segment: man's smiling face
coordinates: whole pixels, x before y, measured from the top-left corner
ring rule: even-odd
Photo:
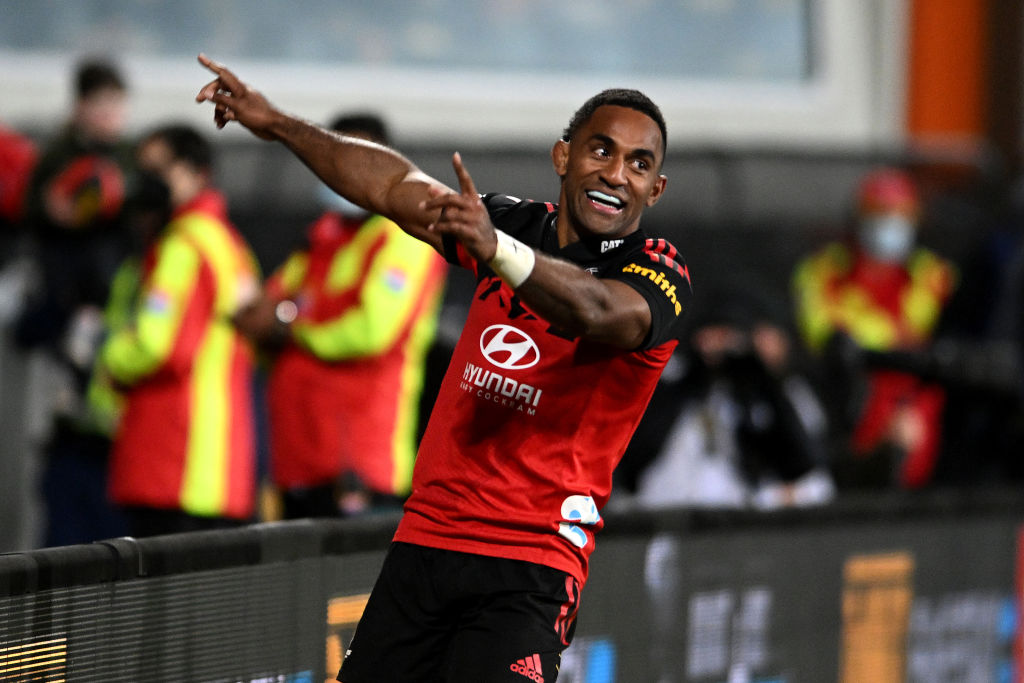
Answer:
[[[643,210],[657,202],[664,190],[666,179],[659,172],[663,160],[662,137],[657,123],[645,114],[632,108],[614,105],[605,105],[599,107],[574,135],[572,140],[557,142],[552,152],[555,168],[562,180],[560,202],[561,218],[574,238],[618,238],[638,229]]]

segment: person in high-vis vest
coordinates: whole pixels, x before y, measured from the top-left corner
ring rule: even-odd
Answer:
[[[170,125],[145,135],[136,153],[144,182],[165,187],[170,218],[143,256],[139,296],[128,324],[106,341],[99,355],[102,368],[125,393],[125,405],[116,434],[110,464],[110,494],[113,501],[125,510],[132,535],[141,536],[229,526],[251,520],[254,511],[256,464],[252,390],[253,352],[247,340],[235,329],[230,317],[258,293],[260,275],[254,255],[239,232],[229,223],[225,199],[211,184],[212,150],[208,142],[190,126]]]
[[[792,281],[797,319],[803,339],[812,350],[822,352],[840,342],[868,352],[921,351],[930,343],[943,310],[956,286],[957,274],[954,264],[917,243],[922,204],[916,184],[907,172],[894,168],[879,168],[865,174],[858,188],[854,240],[831,243],[798,264]],[[850,429],[849,441],[837,458],[837,483],[842,486],[897,486],[910,489],[924,487],[932,476],[939,450],[945,393],[939,384],[893,366],[865,370],[862,403]]]
[[[443,259],[431,247],[405,234],[394,222],[369,213],[322,186],[321,202],[327,210],[308,228],[307,246],[291,253],[267,282],[263,299],[235,320],[265,347],[277,347],[266,383],[272,480],[281,495],[282,515],[287,518],[357,514],[377,509],[395,508],[410,491],[426,359],[436,331],[446,269]],[[339,116],[330,126],[337,132],[388,145],[386,123],[375,113]]]

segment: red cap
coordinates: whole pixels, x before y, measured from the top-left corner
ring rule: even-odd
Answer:
[[[858,194],[858,208],[861,213],[882,213],[895,211],[915,214],[919,209],[919,197],[916,185],[909,174],[901,170],[892,168],[882,168],[868,173],[861,181]]]

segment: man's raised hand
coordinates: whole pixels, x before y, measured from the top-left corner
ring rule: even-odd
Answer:
[[[428,229],[434,232],[453,235],[477,260],[486,262],[494,256],[497,246],[495,229],[475,187],[474,182],[462,162],[460,154],[456,152],[453,156],[453,166],[459,181],[460,192],[446,191],[436,186],[429,190],[431,198],[422,203],[421,207],[428,211],[441,210],[439,217]]]
[[[218,128],[222,128],[230,121],[237,121],[247,128],[255,135],[266,140],[275,139],[271,127],[278,113],[264,96],[244,83],[232,72],[224,66],[210,59],[205,54],[199,54],[198,59],[200,64],[218,76],[202,87],[196,97],[197,102],[211,101],[215,104],[214,119]]]

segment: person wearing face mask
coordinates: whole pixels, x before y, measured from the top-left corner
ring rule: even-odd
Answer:
[[[864,359],[900,352],[919,352],[929,346],[941,315],[957,284],[957,271],[951,262],[917,243],[922,205],[917,187],[908,172],[886,167],[870,171],[862,178],[858,191],[851,241],[829,244],[797,265],[792,284],[799,330],[806,345],[827,359],[853,359],[843,366],[848,373],[832,375],[832,397],[839,396],[836,423],[845,425],[838,454],[836,477],[839,486],[897,486],[912,489],[926,485],[932,476],[940,443],[944,390],[937,384],[916,373],[885,364],[864,364]]]
[[[239,328],[274,356],[267,383],[267,397],[272,481],[281,496],[283,517],[290,518],[360,514],[375,509],[396,509],[410,490],[417,435],[417,423],[427,354],[435,335],[446,270],[443,259],[429,246],[405,234],[394,222],[369,212],[320,183],[316,197],[325,211],[308,229],[305,246],[289,255],[267,282],[262,298],[235,317]],[[372,113],[354,113],[335,118],[331,130],[382,145],[390,143],[384,120]]]
[[[231,316],[257,295],[260,275],[256,260],[246,241],[228,219],[225,197],[212,186],[213,149],[197,131],[186,125],[166,125],[145,135],[136,150],[141,177],[137,194],[143,226],[161,224],[140,261],[137,292],[129,312],[101,347],[98,368],[125,397],[110,458],[109,495],[126,516],[130,534],[136,537],[232,526],[252,520],[255,507],[255,437],[252,390],[253,348],[231,323]]]

